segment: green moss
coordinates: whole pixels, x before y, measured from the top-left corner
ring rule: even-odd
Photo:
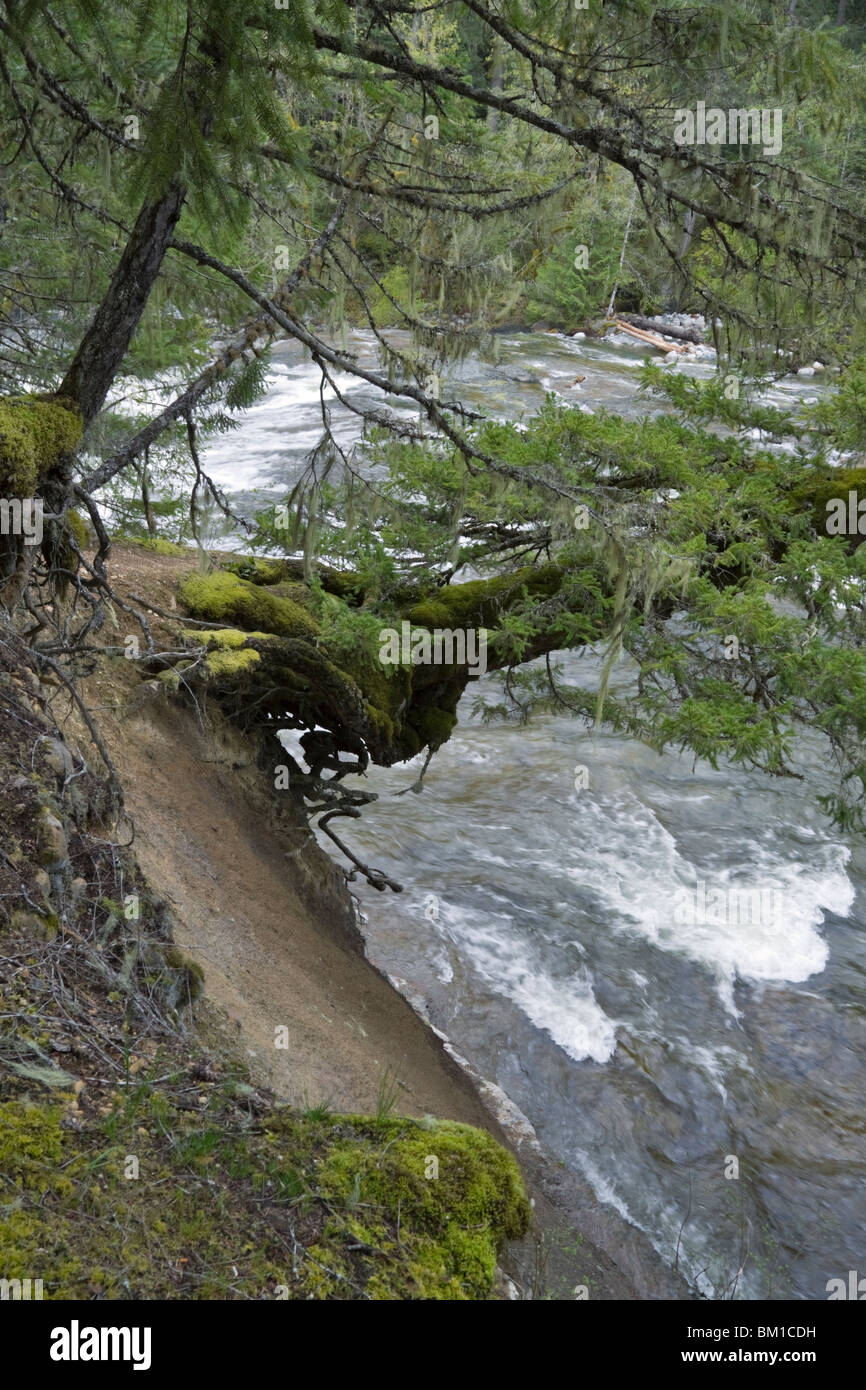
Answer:
[[[88,526],[84,519],[77,511],[71,509],[66,512],[65,519],[65,524],[80,549],[85,549],[89,543],[90,538]]]
[[[204,647],[209,654],[205,663],[207,672],[215,678],[222,679],[238,676],[255,668],[262,660],[260,651],[246,645],[252,640],[266,644],[277,640],[273,634],[262,632],[245,632],[239,629],[228,628],[204,632],[193,629],[182,630],[180,636],[184,641]]]
[[[450,710],[434,707],[418,709],[412,717],[412,726],[418,733],[422,746],[430,747],[434,751],[448,740],[458,721],[456,713]]]
[[[556,565],[536,567],[527,566],[513,573],[491,578],[442,587],[435,594],[416,603],[405,615],[411,623],[430,629],[450,629],[477,626],[494,626],[502,606],[515,592],[525,586],[530,595],[547,596],[557,593],[562,581],[562,572]]]
[[[253,584],[228,571],[220,571],[209,575],[192,574],[182,581],[179,590],[181,599],[192,615],[206,620],[229,623],[247,630],[263,631],[281,636],[310,640],[314,640],[318,631],[317,625],[306,610],[290,599],[273,596],[267,589]]]
[[[0,1173],[20,1190],[42,1192],[49,1188],[61,1156],[62,1142],[61,1120],[63,1111],[60,1105],[38,1105],[25,1100],[0,1103]]]
[[[394,722],[386,712],[368,702],[366,706],[366,712],[371,724],[377,729],[384,742],[390,742],[394,737]]]
[[[243,557],[238,560],[229,563],[226,568],[231,572],[258,585],[272,585],[278,583],[286,577],[286,567],[282,561],[255,557]]]
[[[348,1267],[344,1259],[336,1255],[330,1245],[318,1243],[310,1246],[307,1251],[308,1266],[305,1281],[310,1296],[319,1299],[325,1299],[332,1297],[340,1298],[342,1293],[347,1287]]]
[[[368,1121],[352,1116],[353,1135],[335,1143],[318,1171],[319,1190],[330,1200],[357,1201],[380,1208],[395,1220],[399,1212],[411,1273],[423,1298],[485,1298],[491,1293],[497,1252],[507,1240],[522,1237],[528,1228],[529,1210],[519,1171],[512,1157],[486,1132],[454,1122],[441,1122],[430,1129],[413,1120]],[[392,1297],[393,1275],[381,1272],[377,1277],[377,1297]]]
[[[176,1002],[185,1002],[196,999],[201,993],[205,977],[204,971],[199,963],[189,958],[176,945],[163,948],[162,955],[167,967],[178,974],[180,978],[175,983],[175,987],[172,992]]]
[[[193,629],[183,629],[180,634],[181,638],[190,644],[201,645],[207,649],[232,650],[243,647],[251,638],[266,641],[274,635],[262,632],[246,632],[239,629],[228,628],[208,631]]]
[[[30,497],[35,494],[38,479],[51,470],[63,456],[76,448],[81,438],[82,422],[80,415],[71,402],[34,396],[11,396],[0,399],[0,490],[11,496]]]
[[[313,606],[314,597],[309,587],[299,580],[297,568],[282,560],[253,557],[242,557],[227,564],[225,569],[257,585],[269,586],[275,593],[285,590],[286,596],[295,598],[299,602]],[[359,574],[330,569],[319,569],[315,577],[324,591],[355,602],[362,601],[364,586]]]
[[[158,537],[141,537],[128,535],[121,533],[113,538],[127,544],[133,544],[156,554],[168,556],[188,556],[193,553],[189,547]]]
[[[207,1102],[204,1115],[177,1109],[143,1073],[133,1088],[117,1088],[110,1116],[85,1129],[65,1125],[72,1094],[44,1104],[19,1099],[0,1104],[0,1265],[6,1278],[42,1277],[47,1298],[263,1298],[285,1284],[294,1299],[489,1299],[493,1285],[497,1253],[504,1241],[525,1233],[529,1211],[514,1161],[488,1134],[463,1125],[351,1116],[309,1119],[286,1108],[266,1111],[252,1129],[244,1121],[246,1087],[233,1081],[199,1091]],[[296,1228],[306,1233],[289,1257],[279,1231],[289,1201]],[[175,947],[166,947],[165,958],[174,968],[186,959]],[[128,1155],[139,1160],[139,1177],[129,1181]],[[165,1077],[166,1061],[153,1058],[153,1075]],[[188,1082],[179,1069],[180,1095],[189,1094]],[[439,1177],[431,1176],[430,1158],[439,1159]]]
[[[284,581],[269,586],[269,592],[276,597],[288,598],[316,616],[316,599],[314,594],[304,583]]]
[[[255,667],[261,660],[261,655],[257,650],[245,649],[230,651],[215,651],[207,658],[206,665],[208,672],[218,678],[237,676]]]
[[[34,935],[43,940],[51,940],[58,934],[60,924],[58,916],[53,912],[45,913],[33,912],[25,910],[16,910],[10,916],[10,927],[15,932],[23,932]]]

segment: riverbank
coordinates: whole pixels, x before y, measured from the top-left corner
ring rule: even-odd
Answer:
[[[68,714],[69,684],[4,627],[0,636],[0,942],[0,1276],[3,1297],[85,1301],[195,1299],[486,1300],[506,1286],[496,1263],[508,1242],[526,1237],[532,1215],[518,1166],[502,1145],[481,1128],[429,1115],[414,1119],[395,1111],[393,1095],[381,1090],[371,1114],[341,1114],[326,1104],[293,1107],[258,1081],[246,1064],[229,1019],[203,992],[204,970],[178,943],[185,929],[141,867],[134,848],[134,829],[106,743],[77,695],[73,702],[87,727]],[[128,674],[103,690],[116,698],[129,678]],[[182,846],[182,830],[175,827],[170,851]]]
[[[334,1110],[375,1112],[384,1092],[394,1098],[394,1113],[438,1116],[480,1126],[513,1149],[528,1179],[535,1203],[535,1231],[528,1241],[512,1247],[504,1263],[512,1281],[512,1297],[573,1297],[575,1287],[585,1287],[590,1298],[689,1297],[685,1285],[665,1267],[641,1234],[597,1202],[591,1190],[538,1148],[530,1133],[498,1109],[495,1094],[482,1099],[475,1084],[412,1006],[366,958],[351,899],[340,871],[288,811],[277,816],[241,737],[213,711],[183,707],[156,681],[141,681],[134,663],[117,659],[90,679],[86,690],[121,776],[136,833],[135,848],[144,871],[172,906],[177,944],[203,968],[206,996],[227,1016],[252,1077],[295,1106],[331,1106]],[[178,577],[197,568],[196,555],[160,555],[138,545],[117,545],[112,556],[112,580],[122,598],[143,595],[157,607],[171,612]],[[163,621],[154,616],[156,640],[171,641]],[[277,1029],[286,1045],[274,1047]]]

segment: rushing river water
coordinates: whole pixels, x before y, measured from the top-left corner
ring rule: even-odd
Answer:
[[[808,788],[650,751],[616,735],[588,733],[570,718],[544,717],[526,727],[472,718],[472,701],[490,677],[463,699],[459,728],[433,761],[422,794],[396,795],[415,780],[420,762],[372,772],[364,785],[381,797],[342,832],[362,857],[404,883],[404,893],[384,896],[361,884],[369,952],[481,1074],[498,1084],[530,1121],[544,1147],[591,1182],[598,1196],[646,1233],[661,1255],[710,1297],[824,1299],[828,1280],[866,1269],[866,1021],[863,986],[866,967],[866,852],[828,827],[814,805],[823,775],[821,748],[806,750],[815,775]],[[578,405],[633,414],[648,408],[636,395],[637,350],[537,333],[498,339],[498,362],[469,358],[454,375],[464,399],[511,418],[537,410],[547,389]],[[212,444],[206,466],[243,510],[281,499],[322,432],[317,370],[294,348],[280,348],[270,390],[235,433]],[[768,393],[779,404],[815,392],[815,383],[785,379]],[[358,420],[337,403],[332,405],[334,432],[348,445],[358,436]],[[597,656],[570,654],[563,666],[589,685]],[[373,402],[372,389],[346,378],[337,382],[355,402]],[[370,340],[359,333],[351,344],[367,363],[375,361]],[[698,363],[678,368],[701,376],[711,369]],[[625,689],[632,673],[623,665],[617,683]]]

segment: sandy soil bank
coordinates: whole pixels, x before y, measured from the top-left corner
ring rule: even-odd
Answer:
[[[88,681],[88,696],[120,773],[135,832],[135,852],[154,889],[166,898],[175,913],[177,943],[203,966],[208,999],[225,1011],[255,1078],[299,1107],[328,1103],[336,1110],[375,1112],[383,1095],[394,1095],[394,1110],[416,1115],[428,1113],[479,1125],[510,1142],[468,1078],[402,996],[366,959],[343,876],[288,807],[278,820],[244,741],[213,711],[183,707],[156,682],[142,682],[134,663],[116,660]],[[688,1297],[680,1281],[666,1271],[641,1235],[599,1207],[589,1189],[527,1144],[517,1150],[535,1197],[538,1230],[504,1262],[523,1296],[574,1297],[575,1286],[587,1285],[590,1298]],[[110,571],[120,595],[145,594],[151,603],[171,611],[178,574],[197,566],[196,557],[159,556],[133,546],[117,546]],[[172,646],[168,627],[154,615],[155,637]]]

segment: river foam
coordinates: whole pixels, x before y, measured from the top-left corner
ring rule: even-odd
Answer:
[[[829,950],[820,930],[826,910],[844,918],[854,902],[854,890],[845,870],[851,850],[833,841],[814,845],[811,864],[791,857],[790,847],[749,841],[747,863],[696,865],[683,854],[674,835],[635,796],[606,803],[579,793],[572,798],[573,824],[570,851],[549,865],[550,872],[564,876],[596,896],[614,931],[639,935],[662,951],[680,952],[701,963],[717,977],[721,998],[732,1008],[734,980],[802,982],[825,968]],[[698,920],[677,920],[684,893],[706,903],[703,921],[700,912],[690,914]],[[772,899],[774,912],[743,910],[747,902],[752,909],[757,897],[764,907]]]

